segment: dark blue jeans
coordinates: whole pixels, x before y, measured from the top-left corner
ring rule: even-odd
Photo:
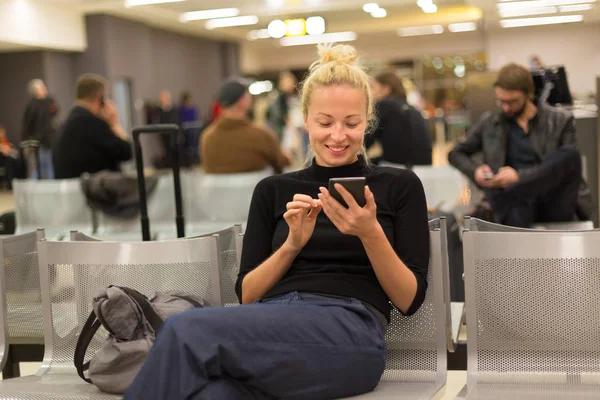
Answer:
[[[499,223],[512,226],[529,228],[533,224],[537,222],[565,222],[574,220],[578,199],[578,194],[581,178],[581,156],[577,150],[570,148],[560,148],[549,155],[542,163],[535,172],[523,177],[516,183],[504,189],[492,189],[486,191],[486,198],[490,203]]]
[[[170,318],[161,330],[148,358],[124,399],[149,400],[156,399],[185,400],[308,399],[333,399],[361,394],[375,388],[384,370],[386,353],[383,328],[375,315],[364,307],[358,300],[330,298],[316,295],[293,292],[254,304],[235,307],[210,307],[188,311]]]

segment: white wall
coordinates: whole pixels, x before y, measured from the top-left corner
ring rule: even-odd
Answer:
[[[2,0],[0,4],[0,42],[4,42],[31,47],[46,49],[73,51],[83,51],[86,47],[86,42],[84,18],[80,12],[60,7],[55,4],[47,4],[42,0]]]
[[[537,54],[546,65],[564,64],[567,72],[571,91],[579,97],[583,97],[595,92],[596,77],[600,75],[600,24],[568,24],[533,28],[522,28],[504,29],[500,31],[491,32],[486,39],[486,49],[488,57],[488,64],[490,69],[498,69],[504,64],[510,62],[517,62],[527,65],[531,54]]]

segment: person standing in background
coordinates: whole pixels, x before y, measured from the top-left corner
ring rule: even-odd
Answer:
[[[33,179],[54,179],[54,173],[52,161],[52,147],[56,138],[57,126],[56,116],[59,109],[57,104],[51,96],[49,96],[46,86],[42,80],[38,79],[32,79],[28,85],[28,92],[31,97],[27,105],[23,116],[22,135],[22,140],[37,140],[40,144],[38,155],[38,161],[40,164],[41,177],[38,176],[37,162],[35,161],[34,148],[28,148],[25,152],[25,158],[28,159],[29,167]]]
[[[201,123],[199,120],[199,114],[196,105],[192,102],[191,93],[185,90],[181,95],[180,114],[181,128],[183,132],[185,141],[184,146],[184,165],[195,164],[199,163],[199,156],[198,152],[199,144],[199,138]]]
[[[296,95],[296,91],[297,79],[290,71],[281,73],[278,85],[279,92],[273,102],[269,107],[267,111],[267,119],[270,130],[271,129],[276,133],[280,142],[283,141],[284,131],[289,121],[290,104],[289,100]]]
[[[374,99],[378,102],[376,104],[379,123],[373,134],[365,137],[365,144],[367,149],[373,145],[376,140],[380,141],[383,153],[380,161],[386,161],[392,163],[410,166],[417,165],[432,165],[432,142],[431,135],[420,112],[411,106],[407,104],[405,90],[401,79],[392,71],[377,74],[371,84]]]
[[[160,91],[159,100],[159,105],[154,114],[153,124],[181,124],[179,112],[173,105],[171,92],[167,90]],[[156,168],[170,168],[172,161],[172,156],[170,148],[170,134],[160,134],[160,148],[155,162]]]

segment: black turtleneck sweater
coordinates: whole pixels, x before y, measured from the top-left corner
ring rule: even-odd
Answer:
[[[240,270],[236,286],[237,294],[241,301],[242,281],[247,274],[262,263],[283,245],[288,235],[288,227],[283,217],[287,204],[295,194],[307,194],[316,199],[321,186],[328,187],[329,178],[364,176],[375,198],[377,205],[377,218],[397,255],[415,275],[418,287],[414,301],[406,314],[410,315],[417,311],[424,299],[427,286],[426,280],[429,260],[429,234],[425,194],[421,183],[417,176],[409,170],[372,166],[366,166],[363,159],[349,165],[334,168],[318,166],[315,162],[307,169],[264,179],[256,186],[252,200],[244,239]],[[340,233],[322,211],[318,216],[313,236],[296,257],[287,273],[263,298],[268,298],[294,291],[315,293],[355,298],[376,308],[389,320],[390,312],[389,299],[379,283],[363,245],[358,237]]]

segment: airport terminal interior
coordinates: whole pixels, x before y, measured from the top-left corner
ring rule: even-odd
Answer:
[[[600,4],[593,0],[0,0],[0,259],[0,400],[221,399],[600,399]]]

